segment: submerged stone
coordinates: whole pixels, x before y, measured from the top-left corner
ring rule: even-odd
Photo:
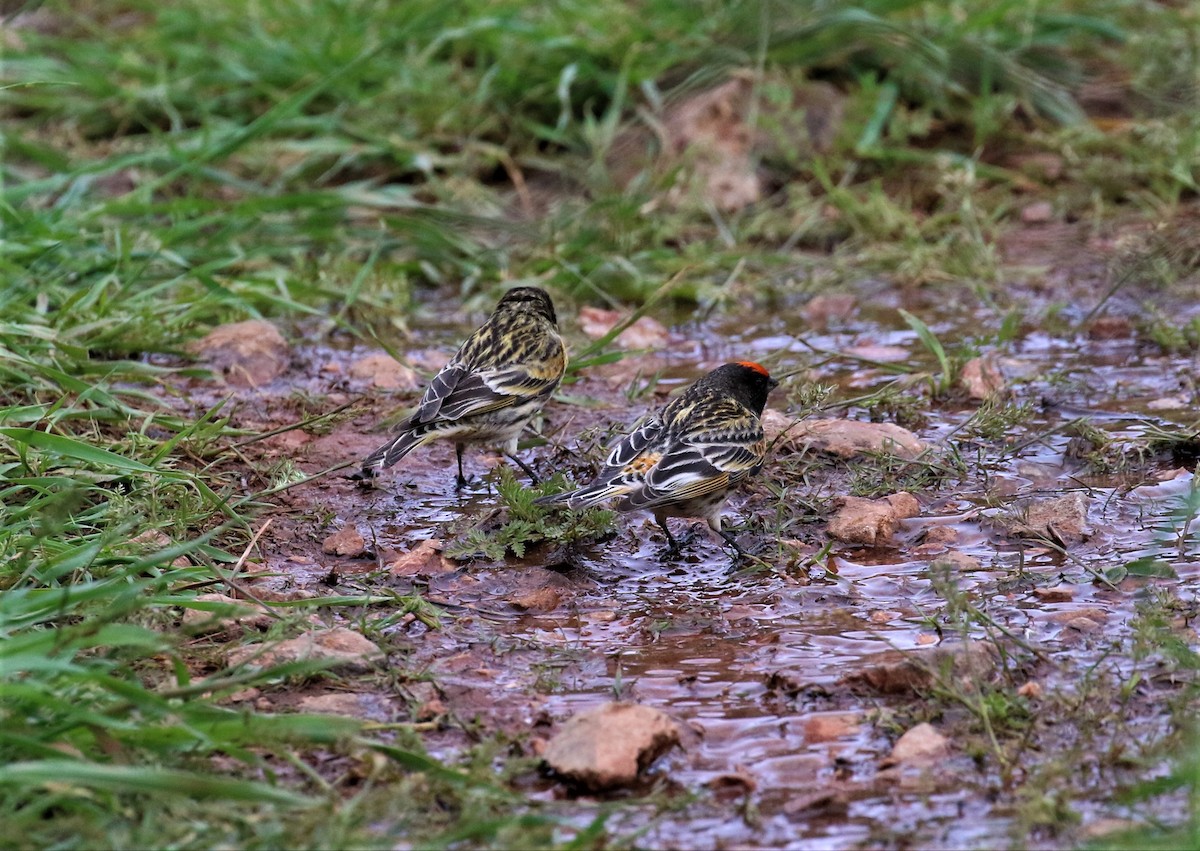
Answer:
[[[843,676],[839,683],[854,688],[863,688],[885,694],[903,694],[923,691],[931,687],[942,678],[951,677],[968,687],[975,683],[989,679],[995,671],[998,653],[994,645],[981,641],[960,642],[956,641],[913,650],[889,650],[866,657],[864,666]]]

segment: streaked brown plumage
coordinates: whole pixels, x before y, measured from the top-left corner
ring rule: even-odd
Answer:
[[[455,441],[458,464],[458,483],[463,485],[462,452],[467,442],[496,446],[532,476],[532,471],[514,455],[519,434],[557,389],[567,367],[567,352],[557,328],[554,306],[547,293],[537,287],[518,287],[503,295],[489,319],[473,333],[429,384],[415,413],[398,426],[398,435],[364,459],[363,475],[368,477],[392,465],[418,447],[441,438]]]
[[[652,415],[614,446],[594,482],[574,491],[541,498],[538,503],[563,503],[572,508],[589,507],[620,496],[618,511],[651,510],[673,550],[677,545],[665,522],[670,516],[701,518],[734,549],[741,552],[733,538],[721,529],[721,508],[733,487],[759,471],[767,447],[760,419],[769,391],[778,384],[760,364],[746,361],[726,364],[702,377],[661,410]]]

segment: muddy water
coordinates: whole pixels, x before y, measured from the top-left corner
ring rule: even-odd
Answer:
[[[928,717],[951,738],[952,755],[930,768],[888,767],[886,759],[898,734],[922,717],[922,699],[847,687],[847,675],[868,668],[890,650],[920,650],[947,639],[946,600],[930,564],[942,551],[921,548],[922,536],[933,526],[953,529],[950,549],[969,558],[952,583],[1017,642],[1006,649],[1020,660],[1009,685],[1035,678],[1048,694],[1066,693],[1094,665],[1126,676],[1136,666],[1127,652],[1136,605],[1158,586],[1168,586],[1193,608],[1200,563],[1190,531],[1170,515],[1192,489],[1192,476],[1163,457],[1105,474],[1065,459],[1069,439],[1060,426],[1081,416],[1116,440],[1136,445],[1151,426],[1191,422],[1191,409],[1162,410],[1154,401],[1179,394],[1191,359],[1172,358],[1125,338],[1100,341],[1030,329],[1000,352],[1015,400],[1032,402],[1029,413],[1001,439],[962,444],[966,471],[918,494],[923,509],[884,546],[866,549],[837,544],[819,564],[803,560],[827,541],[823,517],[798,524],[797,559],[783,560],[770,524],[780,509],[761,485],[730,502],[727,522],[768,564],[734,565],[701,529],[679,560],[664,562],[661,534],[644,516],[621,517],[618,535],[548,567],[535,552],[504,564],[477,563],[428,577],[398,578],[372,573],[367,581],[420,593],[444,609],[443,625],[432,631],[417,620],[391,631],[409,670],[433,679],[453,714],[533,740],[548,737],[563,719],[617,696],[665,710],[687,726],[683,748],[658,761],[640,795],[657,788],[676,803],[665,809],[626,797],[608,824],[616,834],[639,831],[638,844],[657,847],[990,847],[1007,842],[1070,845],[1076,833],[1030,833],[1014,816],[1013,787],[986,753],[977,761],[969,754],[970,719],[960,705],[943,700]],[[660,388],[675,387],[728,358],[766,358],[777,374],[795,371],[838,388],[830,401],[861,397],[896,377],[887,370],[838,353],[886,355],[934,372],[937,364],[895,312],[899,299],[880,296],[829,330],[813,331],[795,310],[777,310],[756,321],[676,322],[692,343],[642,360],[642,376],[660,374]],[[415,454],[373,494],[335,488],[320,497],[342,523],[354,524],[383,550],[404,552],[429,537],[447,538],[496,504],[484,456],[467,457],[474,480],[463,492],[452,489],[453,449],[436,446]],[[1088,497],[1090,535],[1064,552],[1013,536],[991,521],[1021,499],[1076,491]],[[927,302],[902,305],[923,317],[948,347],[1000,324],[994,313]],[[567,390],[605,403],[579,422],[627,421],[662,397],[627,402],[615,382],[596,375]],[[977,405],[928,403],[918,435],[936,446],[963,440],[961,430]],[[1083,823],[1123,813],[1104,804],[1114,785],[1110,777],[1073,801]],[[1179,578],[1094,578],[1143,556],[1163,559]],[[807,475],[824,512],[847,480],[828,462]],[[1139,726],[1143,738],[1161,735],[1169,724],[1148,699],[1121,723]],[[451,321],[425,328],[420,344],[451,349],[464,329]],[[429,738],[430,751],[451,761],[467,742],[451,728]],[[581,827],[596,814],[590,801],[557,800],[554,810]],[[563,789],[550,779],[529,778],[529,794],[548,801],[563,798]],[[530,588],[554,590],[549,604],[516,604]],[[1050,602],[1034,592],[1065,585],[1070,599]],[[1039,754],[1026,750],[1022,769],[1034,773]],[[1123,732],[1100,730],[1098,741],[1118,742]],[[359,435],[343,447],[366,445],[377,437]],[[867,411],[851,406],[844,415],[865,420]],[[1070,620],[1077,611],[1096,627]]]

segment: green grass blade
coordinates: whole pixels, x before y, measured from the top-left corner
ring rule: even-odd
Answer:
[[[42,760],[8,764],[0,774],[0,785],[17,785],[74,786],[98,791],[177,795],[185,798],[267,803],[291,807],[314,806],[315,800],[303,795],[257,782],[187,771],[143,766],[106,765],[72,760]]]
[[[916,334],[922,343],[935,357],[939,365],[942,374],[948,381],[951,374],[949,359],[941,343],[925,323],[919,318],[905,310],[899,309],[901,315]]]
[[[105,466],[131,473],[154,473],[158,471],[138,461],[75,439],[33,429],[14,427],[0,427],[0,435],[27,446],[70,459],[100,466]]]

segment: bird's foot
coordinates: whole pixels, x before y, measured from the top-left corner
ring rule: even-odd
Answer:
[[[369,467],[364,467],[346,476],[349,481],[353,481],[358,489],[367,490],[376,488],[381,477],[380,472],[377,468]]]
[[[721,530],[716,533],[722,538],[725,543],[733,552],[733,560],[735,564],[739,563],[747,558],[747,554],[741,547],[734,536],[730,533]]]
[[[668,561],[675,561],[681,554],[681,547],[680,543],[671,533],[664,520],[659,519],[657,523],[663,532],[667,543],[667,547],[663,553],[662,559]]]

